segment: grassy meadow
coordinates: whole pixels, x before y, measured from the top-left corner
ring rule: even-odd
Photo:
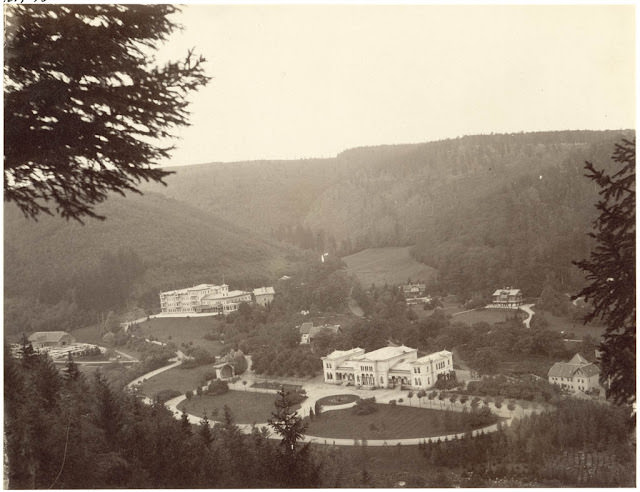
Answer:
[[[448,412],[417,407],[395,406],[384,404],[377,404],[378,411],[368,415],[356,415],[352,409],[348,409],[323,412],[320,417],[313,420],[304,419],[309,425],[306,433],[314,436],[332,438],[363,439],[394,439],[427,437],[467,431],[470,416],[460,412]]]
[[[189,400],[185,400],[178,405],[179,410],[185,410],[187,413],[198,416],[203,416],[206,411],[209,420],[220,420],[223,415],[223,409],[226,404],[230,409],[235,423],[242,424],[266,423],[275,409],[274,403],[276,399],[277,395],[272,393],[264,393],[245,391],[230,391],[220,395],[207,395],[199,396],[195,395]],[[295,409],[299,408],[299,405],[292,407]]]
[[[147,321],[141,322],[138,326],[139,333],[148,338],[152,337],[162,342],[172,342],[179,348],[185,343],[204,348],[214,355],[218,355],[225,346],[218,341],[206,340],[203,336],[211,331],[218,324],[224,321],[214,316],[209,317],[153,318]]]
[[[379,286],[386,284],[405,284],[409,279],[416,280],[429,281],[436,273],[435,269],[417,261],[409,255],[411,247],[385,247],[383,248],[370,248],[342,258],[346,264],[348,273],[356,276],[363,286],[367,288],[373,283]]]

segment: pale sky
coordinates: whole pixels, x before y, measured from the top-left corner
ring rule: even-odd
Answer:
[[[208,59],[207,72],[213,78],[208,86],[192,97],[192,126],[178,132],[182,139],[167,166],[217,161],[329,157],[354,146],[422,142],[471,134],[550,130],[635,128],[635,7],[631,5],[444,6],[426,5],[383,6],[379,5],[234,5],[186,5],[178,18],[185,31],[175,35],[161,57],[181,58],[191,46]]]

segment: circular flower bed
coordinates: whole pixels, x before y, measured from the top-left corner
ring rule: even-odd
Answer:
[[[360,397],[356,395],[350,394],[343,394],[339,395],[332,395],[321,398],[316,402],[322,406],[331,406],[342,405],[354,402],[360,399]]]

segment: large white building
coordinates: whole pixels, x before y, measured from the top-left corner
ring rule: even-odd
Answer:
[[[325,383],[334,384],[353,384],[358,386],[387,388],[394,387],[399,384],[417,389],[426,389],[432,387],[435,383],[439,374],[446,374],[453,371],[452,353],[445,350],[418,358],[417,349],[404,346],[393,347],[389,346],[367,353],[361,347],[345,351],[335,351],[322,358],[324,379]]]
[[[202,304],[202,300],[205,296],[212,295],[228,294],[228,285],[224,284],[219,286],[211,284],[201,284],[196,286],[188,288],[163,292],[159,294],[160,297],[161,309],[163,313],[196,313]]]
[[[203,297],[199,308],[199,312],[216,312],[220,314],[228,314],[232,312],[237,311],[241,303],[250,303],[252,300],[252,293],[239,290],[228,291],[216,294],[210,294]]]
[[[236,290],[230,291],[227,284],[218,285],[208,284],[202,284],[188,288],[159,293],[162,313],[208,313],[227,314],[238,310],[241,303],[249,303],[253,301],[264,306],[272,301],[275,294],[273,287],[262,287],[251,292]]]

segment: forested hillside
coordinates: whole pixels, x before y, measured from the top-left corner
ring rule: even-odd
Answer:
[[[16,208],[7,205],[4,212],[5,284],[5,331],[51,328],[67,329],[95,314],[135,306],[151,309],[159,303],[157,295],[160,290],[183,287],[203,282],[227,282],[234,288],[249,288],[271,283],[278,277],[296,267],[304,254],[295,248],[280,245],[268,238],[262,239],[213,215],[155,193],[148,193],[144,196],[112,197],[97,210],[108,218],[104,221],[88,220],[84,225],[55,217],[44,216],[37,222],[26,220]]]
[[[438,286],[445,290],[466,295],[484,293],[500,284],[516,284],[525,290],[525,295],[538,295],[547,276],[553,272],[559,285],[567,289],[577,288],[581,281],[570,261],[584,257],[590,247],[585,236],[594,215],[597,191],[583,175],[584,160],[590,160],[601,166],[609,165],[614,142],[633,131],[564,131],[549,132],[470,136],[428,143],[370,147],[347,150],[333,159],[201,165],[175,169],[167,188],[153,188],[160,192],[300,247],[346,255],[371,247],[415,245],[413,257],[440,271]]]

